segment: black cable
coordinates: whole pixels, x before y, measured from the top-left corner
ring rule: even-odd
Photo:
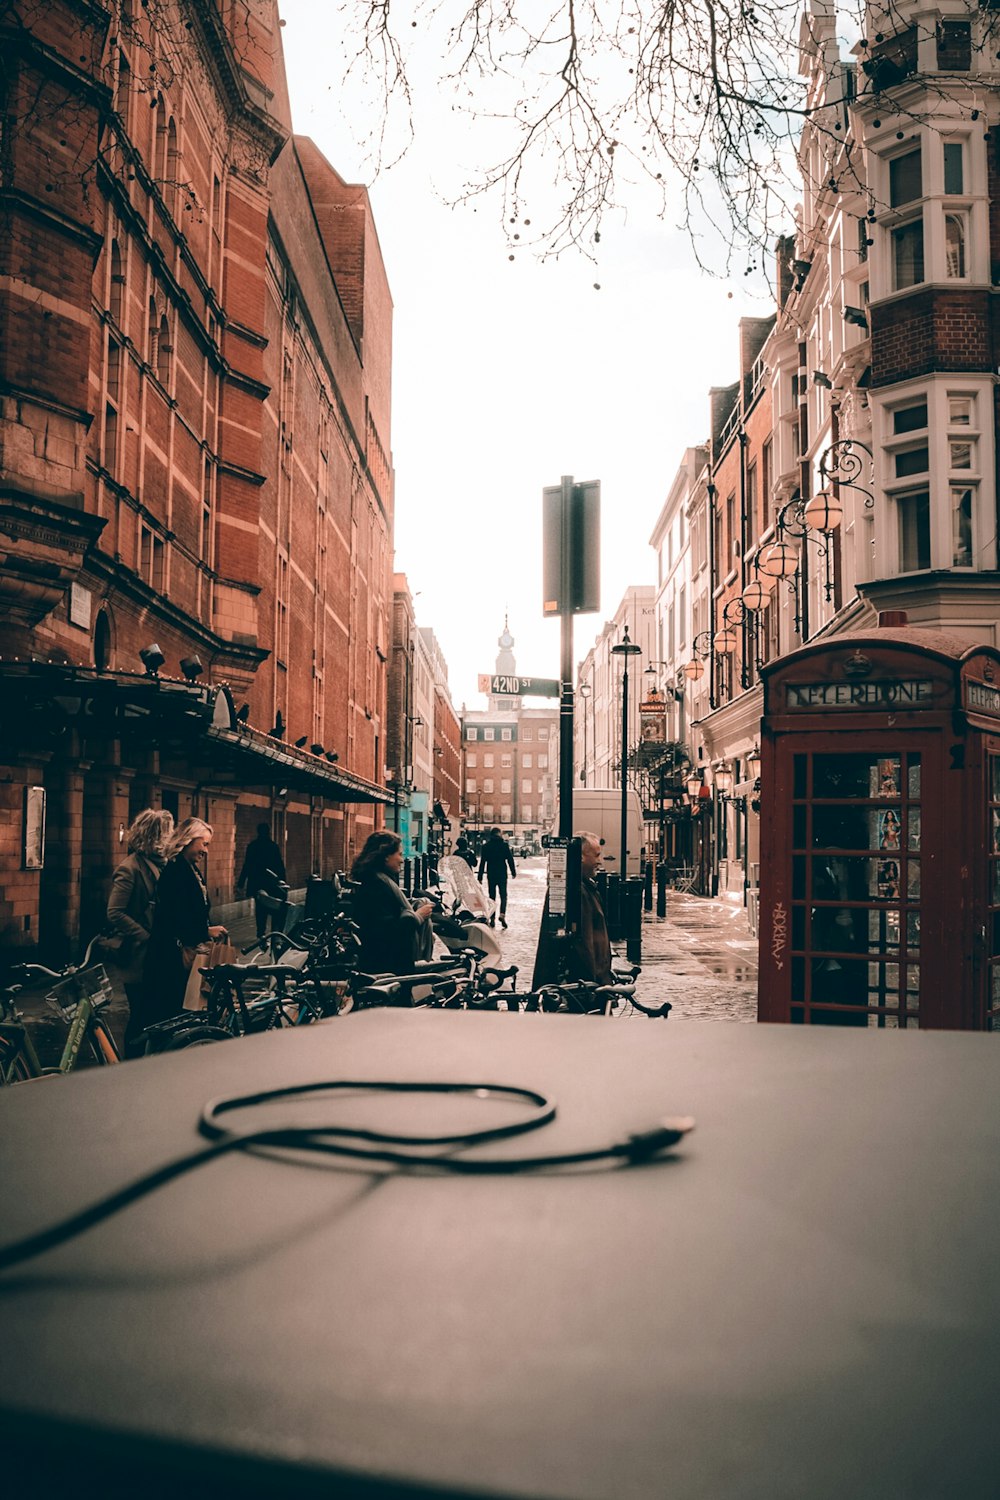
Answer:
[[[644,1161],[678,1142],[695,1124],[690,1118],[665,1119],[652,1129],[608,1146],[587,1151],[514,1158],[471,1158],[425,1154],[428,1150],[447,1146],[464,1149],[536,1130],[555,1119],[557,1105],[544,1095],[524,1087],[499,1084],[337,1080],[312,1083],[211,1100],[203,1108],[197,1128],[210,1144],[142,1177],[57,1224],[0,1249],[0,1272],[68,1241],[183,1174],[236,1149],[291,1148],[401,1167],[471,1174],[498,1174],[590,1163],[604,1159],[619,1159],[630,1165]],[[262,1104],[334,1090],[419,1094],[463,1094],[484,1099],[522,1100],[535,1107],[532,1113],[510,1124],[448,1134],[395,1134],[358,1127],[338,1126],[273,1127],[242,1133],[228,1132],[219,1122],[223,1115]],[[348,1145],[351,1140],[372,1142],[376,1149]]]

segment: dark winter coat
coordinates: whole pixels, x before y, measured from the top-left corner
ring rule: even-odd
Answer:
[[[478,875],[481,880],[485,871],[492,880],[505,879],[507,866],[516,879],[516,865],[509,846],[503,838],[498,836],[487,839],[482,848]]]
[[[209,903],[206,888],[196,868],[180,853],[167,863],[159,880],[152,932],[145,958],[143,1009],[148,1013],[142,1022],[146,1026],[181,1011],[188,975],[182,956],[181,948],[192,948],[209,941]]]
[[[107,922],[113,933],[122,939],[121,947],[115,952],[114,960],[126,985],[136,983],[142,979],[146,952],[152,929],[157,885],[163,866],[163,860],[149,854],[129,853],[115,871],[107,908]]]
[[[278,844],[273,839],[256,837],[247,846],[243,863],[237,886],[245,886],[249,895],[254,895],[261,890],[271,894],[279,882],[285,881],[285,867]]]
[[[410,973],[420,952],[424,927],[403,891],[388,873],[369,871],[361,880],[352,902],[352,915],[360,930],[361,938],[360,968],[369,973]]]

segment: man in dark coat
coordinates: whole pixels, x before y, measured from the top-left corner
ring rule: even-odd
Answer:
[[[499,828],[493,827],[490,832],[481,852],[478,877],[481,882],[485,871],[487,877],[489,894],[492,900],[499,898],[499,915],[501,926],[506,929],[507,885],[507,868],[514,879],[517,874],[514,858],[508,845],[501,835]],[[496,913],[490,916],[490,925],[495,927]]]
[[[276,905],[285,879],[285,866],[278,846],[271,836],[269,824],[263,822],[257,825],[257,837],[248,844],[241,872],[237,881],[237,888],[245,886],[247,895],[254,897],[257,940],[264,938],[270,917],[272,930],[282,930],[287,906],[283,901]]]

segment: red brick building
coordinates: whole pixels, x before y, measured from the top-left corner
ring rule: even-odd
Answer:
[[[344,863],[380,818],[393,499],[390,442],[391,301],[365,190],[345,184],[309,141],[291,138],[275,5],[232,10],[212,3],[145,8],[126,0],[93,6],[14,0],[0,24],[6,128],[0,182],[0,943],[59,950],[100,925],[108,881],[131,816],[149,803],[208,818],[217,829],[208,864],[212,901],[230,901],[244,840],[262,817],[284,844],[291,882]]]

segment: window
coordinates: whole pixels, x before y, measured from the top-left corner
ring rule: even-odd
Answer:
[[[524,727],[521,731],[521,738],[525,741],[531,741],[533,738],[533,731],[531,727]]]
[[[889,165],[889,194],[890,206],[898,207],[918,200],[922,195],[921,149],[917,148],[890,160]]]
[[[963,146],[961,142],[945,142],[943,148],[944,180],[944,194],[951,196],[962,195],[965,191],[964,178]]]
[[[911,492],[897,495],[896,500],[899,517],[900,571],[907,572],[927,569],[931,566],[929,490],[925,488]]]
[[[926,399],[908,406],[900,408],[893,412],[893,433],[898,434],[907,433],[926,428],[928,424],[928,408]]]
[[[484,804],[482,809],[483,821],[492,822],[494,815],[494,808],[491,802],[487,804]]]
[[[167,317],[164,313],[160,320],[156,346],[156,368],[157,378],[164,387],[168,386],[170,377],[172,348]]]
[[[972,524],[973,500],[974,495],[972,488],[953,485],[950,488],[952,513],[952,566],[957,567],[971,567],[973,563]]]
[[[483,783],[483,791],[487,794],[492,794],[494,790],[494,782],[492,778],[486,778]]]
[[[468,727],[466,731],[466,737],[469,742],[476,741],[478,737],[478,730],[474,727]]]
[[[924,282],[923,218],[919,218],[892,230],[894,289],[899,290]]]
[[[495,756],[491,753],[485,753],[483,759],[483,767],[491,769],[495,766]]]
[[[121,328],[123,310],[124,292],[126,280],[121,252],[117,240],[113,240],[111,245],[110,268],[109,311],[114,322]]]
[[[951,470],[972,469],[972,457],[975,445],[969,441],[959,441],[953,440],[949,442],[950,465]]]
[[[537,763],[538,769],[543,770],[548,768],[548,758],[547,754],[539,754]]]
[[[929,451],[926,442],[921,446],[898,451],[895,456],[895,474],[897,478],[908,477],[927,472],[929,463]]]
[[[548,728],[544,726],[540,726],[538,729],[537,738],[540,740],[547,740],[549,736],[549,732]]]
[[[509,754],[503,754],[500,759],[501,768],[510,768],[512,765],[512,756]]]
[[[946,20],[940,23],[937,41],[937,61],[939,70],[958,71],[968,71],[971,66],[971,26],[968,21]]]
[[[477,755],[474,753],[466,755],[466,767],[473,768],[477,766]]]
[[[533,789],[532,778],[524,778],[521,785],[522,795],[530,795]]]
[[[512,729],[501,729],[501,740],[510,742],[512,739]]]
[[[948,400],[949,420],[949,426],[970,425],[972,420],[973,406],[973,397],[950,396]]]
[[[522,821],[529,824],[533,819],[533,808],[527,804],[522,807]]]
[[[747,471],[746,486],[746,538],[748,547],[752,547],[756,541],[758,534],[758,472],[756,464],[752,464]]]
[[[485,741],[493,741],[495,738],[495,730],[492,728],[485,728],[483,732],[483,737]]]
[[[473,794],[477,792],[477,782],[476,778],[466,778],[466,791]]]
[[[945,262],[946,276],[950,279],[957,279],[966,277],[966,215],[961,213],[946,213],[945,218]]]
[[[510,804],[501,804],[501,822],[509,823],[511,820],[511,814],[512,810]]]
[[[140,525],[140,572],[143,579],[150,587],[159,592],[163,592],[164,582],[164,550],[163,541],[148,526]]]
[[[525,753],[527,754],[522,754],[521,763],[523,769],[532,769],[532,753]]]
[[[510,795],[511,791],[511,779],[502,779],[500,786],[501,795]]]

